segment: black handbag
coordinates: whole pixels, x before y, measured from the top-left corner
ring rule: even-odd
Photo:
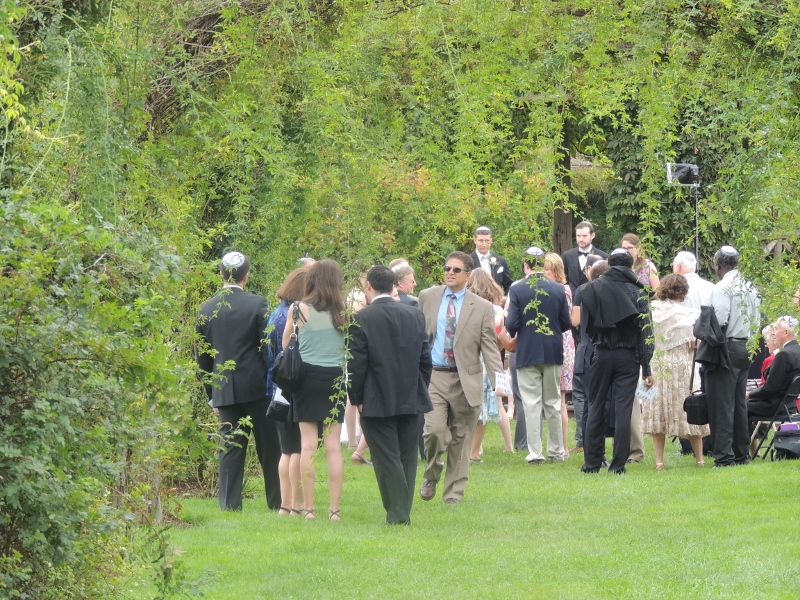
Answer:
[[[296,391],[299,387],[302,380],[303,372],[303,363],[299,348],[298,331],[297,322],[299,318],[304,324],[306,320],[299,308],[299,302],[293,303],[293,330],[288,344],[275,359],[272,370],[272,380],[282,391],[287,392]]]
[[[696,343],[695,345],[692,362],[692,371],[690,379],[690,395],[685,398],[683,407],[687,417],[687,422],[692,425],[705,425],[709,423],[707,402],[707,398],[705,393],[699,390],[692,391],[695,371]]]
[[[277,389],[266,411],[266,417],[281,423],[288,423],[291,410],[291,405],[288,399],[283,396],[280,389]]]

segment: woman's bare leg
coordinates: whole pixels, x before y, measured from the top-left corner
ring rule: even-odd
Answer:
[[[300,482],[302,490],[304,510],[314,510],[314,486],[316,473],[314,464],[317,447],[318,437],[318,427],[316,422],[300,422],[301,444],[300,471]],[[313,514],[305,514],[306,519],[314,518]]]
[[[323,441],[326,449],[328,468],[328,477],[330,500],[330,511],[338,514],[342,490],[344,469],[343,462],[340,438],[341,432],[341,424],[335,423],[330,425],[326,425],[323,434]],[[338,515],[332,515],[330,520],[339,520]]]

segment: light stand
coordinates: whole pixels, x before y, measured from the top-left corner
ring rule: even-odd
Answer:
[[[694,247],[695,257],[699,260],[699,211],[698,207],[700,182],[699,168],[697,165],[685,163],[667,163],[667,180],[669,185],[691,187],[690,196],[694,204],[695,220],[695,227],[694,231],[695,242]]]

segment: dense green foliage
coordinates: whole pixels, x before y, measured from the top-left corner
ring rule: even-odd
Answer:
[[[3,263],[0,353],[0,478],[0,587],[38,597],[49,582],[88,581],[88,572],[105,574],[130,561],[125,513],[138,523],[157,515],[160,482],[207,471],[208,444],[200,426],[209,416],[191,372],[193,314],[217,283],[212,265],[224,250],[236,247],[250,255],[255,266],[250,287],[269,296],[302,252],[341,259],[408,257],[417,268],[420,285],[439,280],[442,257],[455,248],[468,249],[475,225],[488,224],[517,276],[516,256],[532,242],[549,248],[555,208],[564,207],[599,224],[598,246],[610,248],[627,229],[640,234],[662,270],[676,250],[692,246],[693,211],[686,191],[665,186],[664,162],[696,162],[703,175],[700,234],[704,265],[719,243],[732,242],[742,250],[744,270],[759,284],[769,317],[789,312],[789,298],[798,285],[798,92],[799,14],[796,2],[735,0],[550,0],[379,2],[308,0],[293,2],[192,0],[0,0],[0,252]],[[592,163],[567,175],[561,166],[563,144]],[[160,553],[162,595],[173,585],[166,553]]]

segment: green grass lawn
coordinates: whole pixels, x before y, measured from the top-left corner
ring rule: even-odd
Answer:
[[[446,507],[441,500],[441,485],[433,501],[415,500],[410,527],[387,526],[372,468],[347,464],[340,522],[328,522],[324,458],[318,464],[316,498],[318,519],[311,522],[267,512],[263,492],[245,501],[243,513],[220,513],[215,499],[185,499],[180,514],[188,526],[172,528],[171,537],[191,578],[210,570],[212,577],[204,589],[206,597],[222,600],[281,598],[315,599],[392,598],[414,599],[531,598],[575,599],[610,598],[800,598],[800,539],[798,523],[798,462],[755,462],[748,466],[714,470],[695,466],[693,457],[677,456],[669,443],[665,471],[655,472],[651,444],[645,464],[630,465],[625,476],[581,474],[582,454],[573,455],[565,463],[527,466],[524,453],[504,454],[498,430],[493,425],[488,428],[483,462],[472,467],[464,503]],[[253,491],[261,482],[251,481]]]

